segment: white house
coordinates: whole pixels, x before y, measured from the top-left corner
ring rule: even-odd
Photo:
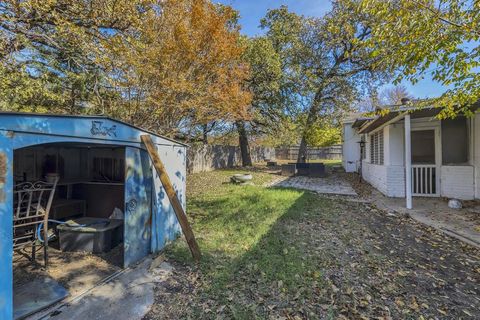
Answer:
[[[480,199],[480,113],[476,112],[474,117],[468,118],[461,116],[454,119],[439,120],[434,117],[439,113],[439,108],[430,108],[416,109],[405,105],[392,108],[388,113],[371,117],[354,116],[344,121],[344,136],[343,157],[344,167],[347,172],[359,172],[365,180],[388,197],[406,197],[408,209],[412,207],[411,196],[445,197],[466,200]]]
[[[343,130],[342,135],[343,139],[342,158],[343,166],[346,172],[359,172],[360,168],[361,152],[361,145],[360,143],[362,139],[356,128],[351,125],[357,121],[366,121],[374,118],[365,117],[360,113],[356,113],[350,115],[344,119],[343,124]]]

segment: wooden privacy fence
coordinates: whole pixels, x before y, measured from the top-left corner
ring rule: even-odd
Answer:
[[[240,150],[239,146],[209,145],[193,145],[188,148],[187,155],[187,169],[188,173],[193,173],[198,172],[209,171],[217,169],[230,168],[238,166],[241,166],[242,162]],[[268,159],[275,159],[275,148],[267,147],[257,146],[259,147],[251,147],[251,155],[253,163],[262,162]]]
[[[193,173],[241,166],[242,162],[240,150],[239,146],[209,145],[200,144],[196,145],[192,145],[188,148],[187,155],[187,169],[188,173]],[[297,161],[299,147],[276,148],[260,146],[257,146],[250,149],[253,164],[263,162],[268,159],[275,160],[275,159]],[[308,150],[308,160],[314,160],[323,159],[342,160],[342,145],[333,145],[335,146],[320,148],[312,148]]]
[[[308,148],[308,160],[317,160],[321,159],[338,160],[342,160],[342,145],[333,145],[333,146],[318,148]],[[279,148],[275,148],[276,159],[281,160],[289,160],[296,161],[298,156],[299,150],[299,146],[291,146],[293,147]]]

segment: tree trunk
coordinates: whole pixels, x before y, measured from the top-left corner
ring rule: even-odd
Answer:
[[[303,132],[298,154],[297,161],[299,163],[305,163],[308,157],[308,148],[306,138],[309,130],[315,123],[317,119],[320,106],[320,102],[322,97],[320,89],[316,94],[313,101],[309,111],[306,123]]]
[[[241,153],[242,161],[242,166],[244,167],[248,166],[252,166],[252,161],[250,151],[248,138],[247,133],[245,127],[245,123],[242,121],[236,121],[236,125],[239,136],[239,144]]]
[[[204,124],[202,129],[203,131],[203,136],[202,141],[203,139],[203,144],[208,144],[208,124]]]
[[[308,153],[308,149],[306,141],[305,136],[302,136],[297,159],[297,163],[305,163],[307,159]]]

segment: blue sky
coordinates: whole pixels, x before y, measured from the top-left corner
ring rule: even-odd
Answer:
[[[330,7],[330,0],[216,0],[218,2],[229,5],[239,11],[241,16],[242,32],[247,35],[252,36],[260,34],[259,21],[266,13],[268,9],[277,8],[283,5],[287,5],[291,11],[308,16],[314,16],[319,17],[326,13]],[[402,83],[414,97],[418,98],[435,97],[443,93],[446,89],[437,83],[433,82],[427,74],[424,79],[413,86],[408,82]]]
[[[250,36],[256,35],[262,32],[258,26],[259,26],[260,19],[264,17],[268,9],[278,8],[282,5],[287,5],[291,11],[308,16],[314,16],[319,17],[326,13],[330,8],[330,0],[217,0],[218,2],[229,5],[239,11],[241,16],[242,32]]]

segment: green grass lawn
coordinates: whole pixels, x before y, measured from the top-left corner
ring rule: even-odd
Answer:
[[[187,180],[187,200],[194,200],[200,197],[214,196],[217,194],[227,194],[233,191],[241,190],[230,184],[230,177],[238,173],[250,173],[253,177],[253,184],[256,186],[261,186],[273,179],[276,176],[266,172],[258,168],[251,168],[251,170],[235,169],[230,169],[218,170],[207,172],[197,173],[188,175]]]
[[[327,159],[324,159],[320,160],[312,160],[312,162],[322,162],[327,166],[343,165],[342,164],[342,160],[335,160]]]
[[[227,288],[233,284],[245,287],[253,284],[261,293],[266,294],[274,290],[293,297],[298,293],[298,289],[319,280],[320,274],[314,270],[320,257],[305,259],[306,256],[292,238],[285,237],[289,227],[288,221],[306,218],[317,207],[326,205],[316,195],[295,190],[283,189],[270,189],[255,185],[240,186],[227,183],[230,176],[240,171],[220,170],[215,172],[198,174],[193,176],[189,185],[188,212],[193,222],[193,227],[203,254],[200,268],[205,280],[203,294],[215,297],[216,304],[229,306],[231,314],[238,318],[250,319],[257,311],[247,308],[251,304],[246,297],[236,297],[232,301],[232,291]],[[192,259],[184,241],[177,241],[168,251],[169,256],[180,262],[190,264]],[[261,185],[269,181],[273,175],[262,173],[254,173],[254,183]],[[202,315],[202,309],[194,310],[197,315]],[[315,286],[310,286],[308,290],[313,290]],[[309,294],[307,290],[301,294]]]
[[[154,307],[144,320],[157,319],[449,319],[476,319],[480,317],[479,287],[480,261],[479,251],[432,229],[423,226],[406,217],[388,215],[369,204],[338,198],[326,198],[317,194],[290,189],[266,188],[264,184],[277,177],[258,168],[252,168],[254,185],[233,185],[228,182],[232,174],[246,171],[225,170],[189,175],[187,181],[187,212],[203,255],[200,264],[194,264],[185,240],[181,238],[166,249],[167,261],[174,266],[174,271],[167,279],[156,287]]]

